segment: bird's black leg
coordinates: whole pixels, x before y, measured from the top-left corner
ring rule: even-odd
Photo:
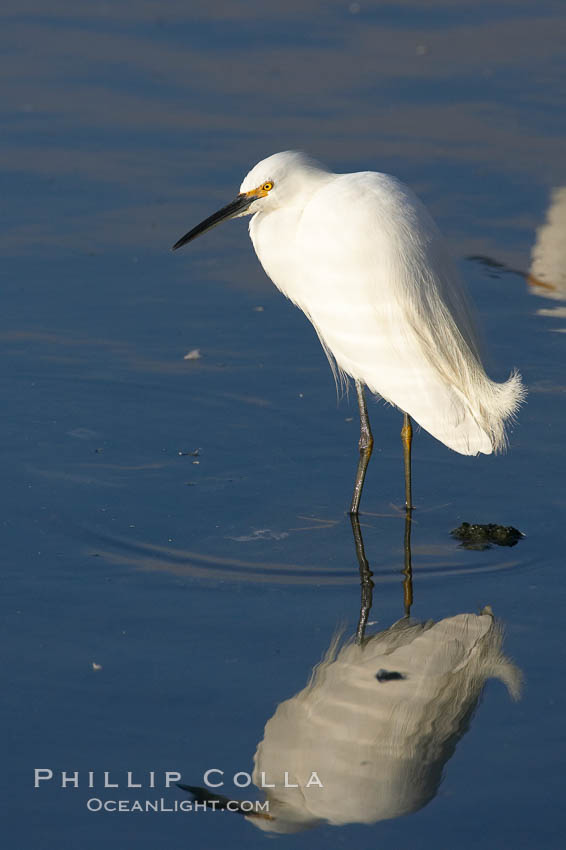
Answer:
[[[373,590],[374,584],[372,580],[372,573],[369,566],[365,552],[361,529],[357,513],[350,516],[355,544],[356,554],[359,566],[361,587],[361,596],[360,611],[357,630],[356,631],[356,643],[362,645],[364,641],[366,627],[373,600]]]
[[[412,433],[412,426],[410,416],[404,412],[404,423],[401,431],[401,435],[403,444],[404,460],[405,486],[405,507],[407,511],[413,511],[412,499],[411,476],[411,455]]]
[[[350,515],[358,515],[360,500],[367,468],[371,455],[374,443],[369,420],[364,392],[362,383],[356,379],[355,382],[360,414],[360,422],[361,428],[360,433],[359,446],[360,456],[357,471],[353,496],[350,511]]]

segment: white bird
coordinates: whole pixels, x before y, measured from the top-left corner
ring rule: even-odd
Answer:
[[[403,439],[405,467],[405,500],[407,511],[412,509],[410,462],[412,434],[411,417],[438,440],[457,452],[468,455],[502,450],[506,443],[504,422],[514,414],[525,394],[519,373],[513,372],[504,384],[489,379],[481,362],[463,288],[442,237],[422,202],[396,178],[375,171],[336,175],[302,153],[288,151],[272,155],[255,166],[246,176],[236,199],[192,229],[173,246],[174,251],[226,219],[252,214],[249,231],[257,256],[270,279],[311,320],[337,379],[349,376],[355,380],[361,420],[360,456],[350,513],[357,514],[373,443],[363,386],[404,412]]]
[[[551,199],[545,223],[536,230],[536,242],[531,252],[531,266],[528,281],[537,295],[562,301],[566,300],[566,186],[555,188],[552,192]],[[565,313],[558,312],[558,316]]]

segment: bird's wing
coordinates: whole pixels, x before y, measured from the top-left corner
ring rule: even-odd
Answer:
[[[398,181],[385,175],[370,172],[340,176],[314,194],[303,213],[295,231],[295,248],[301,276],[291,297],[311,319],[325,348],[334,357],[339,368],[409,414],[436,438],[463,454],[489,453],[493,447],[474,402],[478,375],[487,379],[476,353],[476,344],[464,294],[438,229],[418,199]]]

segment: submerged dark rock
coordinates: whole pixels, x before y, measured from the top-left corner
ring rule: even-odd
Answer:
[[[464,522],[458,528],[451,530],[450,534],[461,541],[460,545],[464,548],[475,550],[482,550],[490,548],[494,545],[505,546],[515,546],[519,540],[525,536],[522,532],[511,526],[504,526],[492,523],[486,524],[473,524]]]

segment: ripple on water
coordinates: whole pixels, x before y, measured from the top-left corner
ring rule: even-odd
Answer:
[[[358,579],[356,556],[347,517],[332,522],[332,527],[343,524],[344,539],[348,534],[348,548],[344,549],[344,557],[333,558],[331,562],[324,563],[324,553],[329,551],[328,540],[323,548],[313,541],[313,535],[299,546],[293,533],[277,531],[269,535],[270,529],[259,529],[247,535],[221,538],[217,555],[171,543],[160,544],[123,535],[87,530],[88,554],[102,558],[109,563],[128,567],[140,571],[168,573],[175,576],[203,580],[217,580],[266,584],[324,586],[345,586]],[[514,549],[512,558],[508,550],[469,551],[459,548],[457,542],[450,539],[445,543],[414,543],[407,554],[402,538],[392,541],[389,534],[386,547],[381,539],[377,546],[375,539],[366,533],[366,551],[374,581],[381,584],[398,582],[409,558],[414,575],[423,578],[460,576],[513,570],[526,565],[521,549]],[[250,549],[257,545],[255,541],[263,541],[263,554],[266,540],[276,544],[279,557],[288,542],[289,559],[278,560],[249,556]],[[245,557],[234,556],[238,550],[247,552]]]

